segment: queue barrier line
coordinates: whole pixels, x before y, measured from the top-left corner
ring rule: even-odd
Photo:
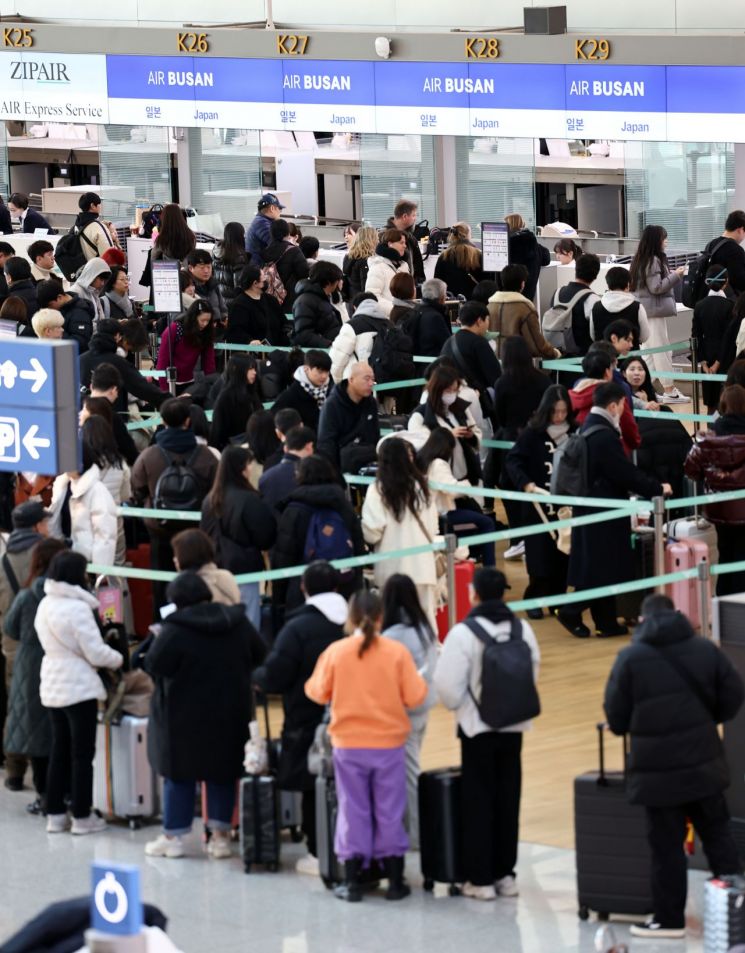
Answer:
[[[181,511],[165,510],[121,505],[117,507],[117,515],[122,518],[127,517],[135,517],[162,520],[189,521],[200,521],[202,516],[201,511]]]
[[[498,449],[504,449],[508,450],[515,446],[515,441],[510,441],[494,439],[482,439],[481,444],[482,447]]]
[[[674,411],[671,413],[664,411],[654,411],[638,409],[634,409],[633,413],[635,417],[647,419],[670,420],[684,420],[696,422],[711,422],[716,418],[708,415]]]
[[[329,353],[329,348],[316,347],[312,348],[296,346],[276,346],[270,345],[234,344],[221,342],[214,345],[216,350],[267,353],[277,351],[290,352],[296,350],[300,350],[304,352],[315,350]],[[413,355],[413,361],[416,363],[422,363],[429,364],[438,358],[424,355]]]

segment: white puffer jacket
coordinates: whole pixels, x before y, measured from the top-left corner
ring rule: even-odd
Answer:
[[[343,325],[330,347],[329,354],[332,362],[331,375],[336,384],[349,377],[354,361],[368,363],[378,331],[371,328],[358,334],[355,328],[380,323],[380,329],[391,327],[386,311],[382,308],[380,302],[365,300],[360,303],[351,319]],[[369,322],[363,321],[364,318],[373,319]]]
[[[119,669],[123,662],[122,656],[104,643],[93,614],[98,605],[96,598],[90,593],[78,586],[47,579],[44,585],[45,596],[39,605],[35,618],[35,629],[45,654],[41,666],[40,696],[43,706],[51,708],[64,707],[92,699],[105,700],[106,693],[96,668]]]
[[[117,507],[111,494],[104,484],[99,467],[94,463],[88,470],[76,479],[71,480],[68,474],[60,474],[54,481],[51,509],[53,515],[50,524],[50,534],[61,538],[61,513],[68,486],[72,489],[69,505],[73,549],[94,563],[109,566],[114,564],[118,535]]]
[[[382,309],[387,317],[392,310],[393,302],[390,290],[390,283],[395,274],[402,272],[409,273],[409,268],[407,262],[403,261],[396,265],[391,259],[378,255],[374,255],[369,260],[368,273],[365,286],[365,291],[375,294]]]

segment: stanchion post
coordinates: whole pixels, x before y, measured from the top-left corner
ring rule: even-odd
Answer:
[[[175,366],[169,366],[166,371],[167,377],[167,385],[171,397],[177,397],[177,370]]]
[[[706,638],[710,638],[710,609],[711,587],[711,578],[710,565],[707,561],[698,564],[698,586],[699,608],[701,635]]]
[[[448,628],[450,629],[454,627],[457,621],[456,586],[455,563],[455,553],[457,546],[457,540],[455,535],[451,533],[444,536],[446,547],[446,557],[447,563],[446,567],[447,585],[448,609]]]
[[[664,574],[665,558],[665,543],[664,524],[665,518],[664,497],[658,496],[653,499],[654,527],[654,571],[656,576]],[[656,590],[658,594],[664,594],[664,585],[657,585]]]
[[[691,360],[691,366],[694,374],[699,372],[697,349],[697,338],[693,336],[690,338]],[[699,381],[695,378],[692,382],[693,386],[693,413],[697,415],[700,414],[700,404]]]

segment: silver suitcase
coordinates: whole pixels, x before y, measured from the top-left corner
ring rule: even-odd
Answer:
[[[93,806],[105,816],[127,820],[132,829],[139,828],[143,820],[156,817],[159,812],[159,787],[147,755],[148,719],[124,715],[119,723],[109,723],[99,722],[97,729],[94,773]]]
[[[690,539],[696,539],[707,544],[709,551],[709,564],[713,565],[718,563],[718,544],[715,526],[704,518],[699,516],[675,518],[665,525],[664,529],[668,538],[677,540]]]

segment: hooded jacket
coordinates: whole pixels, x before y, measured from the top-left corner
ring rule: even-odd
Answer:
[[[321,286],[305,278],[297,286],[297,296],[293,305],[294,333],[291,344],[311,348],[328,348],[341,329],[342,321],[339,313]]]
[[[352,365],[355,361],[368,362],[377,333],[391,327],[384,310],[378,301],[364,300],[359,305],[350,321],[345,323],[332,343],[329,354],[332,361],[331,375],[335,383],[348,378]]]
[[[620,319],[627,320],[635,330],[635,337],[634,346],[638,349],[640,343],[646,342],[650,333],[649,323],[644,306],[629,292],[615,290],[605,292],[600,299],[594,303],[592,312],[591,327],[591,336],[593,340],[602,340],[606,327],[614,321]]]
[[[436,702],[437,696],[433,682],[438,656],[438,643],[437,638],[431,628],[421,626],[417,627],[407,621],[394,624],[383,630],[381,634],[385,637],[393,639],[404,645],[411,654],[418,672],[422,675],[428,686],[428,693],[424,702],[416,708],[409,711],[410,718],[421,722]]]
[[[94,316],[94,325],[100,319],[105,317],[99,293],[90,286],[94,280],[101,276],[110,274],[110,266],[99,257],[92,257],[86,263],[77,279],[71,287],[70,292],[76,294],[93,308]]]
[[[16,297],[23,301],[26,307],[27,327],[31,328],[31,318],[39,309],[36,293],[36,288],[32,278],[28,278],[14,281],[9,285],[8,298]]]
[[[85,556],[88,561],[101,565],[112,566],[115,560],[118,528],[117,517],[117,507],[111,494],[102,481],[102,474],[97,464],[93,465],[76,479],[71,479],[67,473],[60,474],[54,482],[51,509],[53,514],[50,520],[50,534],[62,538],[61,521],[62,509],[69,486],[71,490],[69,505],[73,549]]]
[[[307,770],[307,755],[317,727],[323,718],[324,708],[309,699],[304,692],[304,684],[312,674],[319,657],[328,646],[344,636],[343,626],[347,618],[347,602],[338,592],[328,592],[309,597],[304,604],[290,614],[263,664],[254,674],[254,680],[265,693],[281,693],[283,697],[284,718],[278,776],[278,784],[282,790],[312,790],[315,781]]]
[[[16,591],[22,587],[29,574],[33,547],[44,537],[32,528],[13,529],[0,553],[0,622],[13,601]],[[9,564],[15,578],[15,584],[9,579],[6,568],[1,559],[7,554]]]
[[[169,395],[145,379],[128,360],[117,353],[116,339],[113,335],[103,330],[105,325],[101,324],[101,328],[92,335],[87,349],[80,359],[80,380],[81,388],[89,388],[93,372],[99,365],[104,363],[113,365],[120,373],[123,383],[114,406],[116,413],[127,413],[128,393],[139,400],[146,401],[157,408]]]
[[[604,381],[587,378],[581,378],[569,392],[571,402],[578,424],[581,425],[589,414],[593,405],[593,398],[596,387]],[[629,400],[625,399],[620,424],[623,445],[627,456],[631,456],[632,452],[641,445],[641,437]]]
[[[361,445],[376,445],[381,436],[378,418],[378,406],[374,394],[356,403],[348,395],[348,381],[341,381],[334,389],[324,403],[320,413],[316,446],[317,450],[333,462],[340,469],[341,450],[354,443]]]
[[[727,657],[713,642],[695,635],[689,622],[681,612],[667,610],[648,616],[635,631],[632,643],[619,653],[606,685],[604,707],[612,732],[631,735],[631,745],[627,768],[627,794],[629,802],[654,807],[674,806],[695,801],[724,791],[729,784],[729,773],[717,725],[733,718],[741,707],[745,693],[742,680]],[[686,679],[676,670],[676,666],[687,673]],[[697,686],[698,695],[691,687],[691,683]]]
[[[299,282],[308,278],[309,272],[308,262],[300,248],[288,240],[274,241],[264,250],[263,257],[265,264],[276,264],[276,269],[285,288],[286,296],[282,304],[283,313],[291,313],[296,296],[296,288]]]
[[[90,301],[69,290],[65,293],[69,295],[71,300],[62,305],[60,312],[64,320],[63,331],[63,338],[77,341],[81,355],[88,350],[89,345],[93,332],[94,324],[97,314],[95,307]]]
[[[729,418],[722,417],[716,423],[723,433],[699,432],[685,462],[685,473],[691,480],[703,480],[705,492],[712,493],[723,492],[745,488],[745,433],[733,433]],[[714,523],[745,524],[745,500],[737,499],[718,503],[707,504],[704,509],[706,517]]]
[[[375,294],[382,309],[387,317],[393,306],[392,295],[390,291],[390,283],[394,275],[400,272],[410,273],[410,268],[405,259],[398,255],[397,251],[386,244],[380,243],[376,249],[375,255],[371,256],[368,263],[368,272],[365,284],[365,291]]]
[[[506,338],[512,336],[522,336],[526,342],[532,357],[554,358],[560,356],[560,352],[548,343],[542,335],[537,312],[533,302],[520,293],[509,291],[497,291],[488,301],[490,331],[499,333],[498,352],[501,357],[501,347]]]
[[[45,596],[38,607],[34,624],[45,655],[41,667],[40,696],[42,704],[48,708],[68,707],[90,699],[105,700],[106,694],[103,683],[97,672],[97,668],[118,669],[124,664],[122,655],[104,643],[94,615],[98,608],[98,602],[95,596],[80,587],[63,582],[47,579],[44,584]]]
[[[205,780],[228,784],[237,780],[242,774],[243,751],[252,712],[252,669],[263,660],[266,648],[246,617],[243,605],[227,606],[211,601],[179,609],[170,615],[144,657],[144,666],[155,682],[148,733],[148,756],[153,769],[162,776],[177,781]]]

